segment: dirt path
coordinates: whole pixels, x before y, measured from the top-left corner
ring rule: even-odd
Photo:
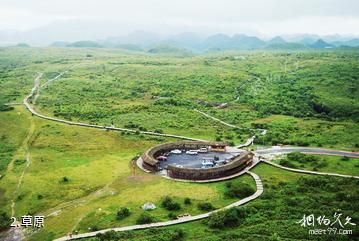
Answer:
[[[194,109],[194,111],[199,113],[207,117],[224,125],[229,127],[237,129],[248,130],[261,131],[261,134],[265,135],[267,131],[266,129],[255,128],[251,128],[241,127],[231,124],[219,119],[208,114],[204,112],[197,109]]]
[[[15,218],[16,212],[15,208],[16,204],[16,200],[18,196],[18,192],[20,188],[24,178],[24,176],[27,170],[31,163],[30,147],[31,139],[32,138],[35,131],[35,123],[33,118],[29,118],[30,120],[30,125],[29,130],[20,148],[24,153],[26,160],[26,165],[23,170],[18,180],[18,183],[15,190],[14,191],[13,196],[11,202],[11,216]],[[31,92],[33,96],[36,91],[37,88],[40,84],[40,80],[43,74],[38,72],[38,76],[35,78],[34,82],[34,86]],[[14,158],[10,164],[9,164],[7,172],[8,171],[12,171],[14,168],[14,164],[15,160]],[[25,98],[29,98],[28,96]]]
[[[228,123],[224,121],[210,115],[206,113],[196,109],[193,110],[209,118],[222,124],[231,128],[246,130],[260,131],[262,135],[266,135],[267,131],[266,129],[259,129],[239,127]],[[249,137],[245,143],[238,146],[236,147],[238,148],[242,148],[247,147],[253,144],[254,140],[257,137],[254,135],[250,137]]]
[[[35,124],[33,118],[31,118],[31,123],[28,134],[27,135],[24,142],[24,146],[21,148],[24,148],[25,153],[26,157],[26,165],[23,170],[18,180],[18,182],[15,190],[14,190],[11,202],[11,217],[16,217],[16,201],[18,197],[18,193],[22,185],[25,174],[31,163],[30,146],[31,140],[35,131]],[[12,228],[5,234],[4,241],[20,241],[25,239],[25,234],[24,236],[22,227],[14,227],[16,228]]]
[[[111,182],[104,186],[104,187],[93,192],[85,196],[66,202],[64,202],[54,207],[40,213],[46,217],[59,215],[63,210],[73,207],[81,206],[86,204],[93,200],[103,197],[109,196],[113,195],[115,191],[110,188],[110,185],[113,183]]]
[[[34,119],[30,117],[30,126],[26,136],[18,149],[17,153],[9,164],[7,169],[7,173],[14,171],[14,168],[16,157],[23,155],[26,161],[26,164],[22,171],[20,176],[18,179],[17,184],[12,196],[11,203],[11,217],[16,217],[16,201],[18,197],[18,194],[24,179],[25,174],[31,163],[31,156],[30,152],[31,146],[31,141],[36,129]],[[5,241],[17,241],[24,240],[25,238],[21,227],[15,227],[7,231],[1,239]],[[37,77],[35,78],[34,82],[34,86],[38,86],[39,86],[40,82],[40,78],[42,77],[42,73],[39,73]],[[32,93],[35,93],[36,89],[35,87],[32,89]]]

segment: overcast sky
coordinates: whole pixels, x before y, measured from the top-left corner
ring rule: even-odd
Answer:
[[[102,25],[116,26],[116,31],[124,34],[138,30],[150,31],[167,34],[183,32],[197,32],[209,34],[219,32],[231,34],[238,33],[262,34],[271,36],[279,34],[312,33],[323,35],[336,33],[343,34],[359,34],[359,0],[0,0],[0,30],[18,30],[25,31],[51,24],[59,24],[79,22],[83,23],[87,22],[98,23],[91,31],[101,31]]]

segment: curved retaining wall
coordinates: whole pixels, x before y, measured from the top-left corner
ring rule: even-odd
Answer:
[[[231,175],[238,172],[246,167],[252,163],[253,153],[245,151],[239,155],[232,158],[230,162],[222,166],[205,169],[199,168],[184,168],[178,167],[171,165],[168,166],[167,171],[168,176],[179,179],[196,180],[201,180],[212,179],[221,177]],[[159,162],[156,158],[161,155],[174,149],[198,149],[202,147],[206,147],[211,145],[222,144],[224,143],[206,142],[178,142],[174,143],[169,143],[158,145],[150,149],[144,153],[141,157],[143,161],[142,165],[146,169],[154,172],[158,170]]]
[[[228,163],[224,165],[216,167],[206,169],[198,168],[181,168],[171,165],[168,166],[168,175],[173,178],[185,179],[192,180],[202,180],[213,179],[231,175],[240,171],[252,163],[253,154],[250,152],[245,152],[240,155],[235,157]]]

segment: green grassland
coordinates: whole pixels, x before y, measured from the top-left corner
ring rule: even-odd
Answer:
[[[209,202],[218,208],[238,200],[224,197],[225,183],[201,184],[180,183],[164,179],[160,177],[145,173],[138,169],[133,170],[131,159],[148,148],[163,140],[158,138],[123,135],[119,133],[68,126],[54,123],[34,118],[35,131],[30,138],[31,148],[31,163],[24,176],[23,182],[16,196],[16,215],[31,214],[54,214],[46,218],[46,228],[30,237],[32,241],[50,239],[63,235],[70,231],[88,232],[88,228],[104,228],[114,226],[122,226],[133,224],[143,210],[139,207],[146,202],[153,202],[159,207],[152,212],[158,221],[168,219],[168,211],[160,207],[161,199],[166,196],[170,196],[182,204],[182,209],[175,212],[175,216],[182,213],[198,214],[203,212],[196,207],[199,202]],[[1,180],[0,185],[2,192],[1,201],[4,205],[1,209],[10,212],[10,202],[19,177],[27,164],[23,162],[13,166],[13,170],[8,170]],[[24,135],[19,127],[29,121],[30,115],[23,107],[16,107],[15,111],[1,112],[0,116],[4,119],[8,118],[9,123],[17,119],[16,125],[6,126],[3,132],[5,142],[11,138],[17,139],[20,134]],[[120,207],[129,207],[132,214],[130,218],[120,221],[116,220],[116,213]],[[243,176],[239,180],[254,187],[254,181],[248,176]],[[187,197],[191,198],[192,205],[183,205],[183,200]],[[69,181],[62,181],[65,176]]]
[[[257,135],[256,145],[274,145],[281,144],[322,147],[359,151],[359,91],[359,51],[253,52],[225,52],[186,56],[177,56],[137,53],[106,49],[0,48],[0,105],[4,111],[0,111],[0,210],[11,215],[11,201],[15,200],[15,215],[19,217],[25,214],[46,214],[45,228],[29,236],[31,240],[49,240],[75,231],[82,232],[110,227],[132,225],[144,211],[139,207],[146,202],[154,202],[158,208],[150,213],[156,221],[168,220],[171,212],[175,215],[186,213],[193,215],[205,212],[198,209],[197,204],[209,201],[216,209],[238,200],[225,195],[228,182],[246,183],[254,187],[254,181],[246,175],[231,181],[209,184],[179,183],[146,173],[132,166],[131,159],[153,145],[174,140],[174,139],[91,129],[50,122],[33,116],[20,104],[6,109],[3,103],[20,103],[30,91],[39,72],[43,73],[41,84],[64,71],[69,71],[58,79],[41,89],[39,97],[34,105],[35,109],[44,114],[70,120],[189,136],[195,138],[210,140],[222,140],[232,144],[242,144],[254,131],[227,127],[194,111],[198,109],[238,127],[269,129],[266,136]],[[262,164],[253,171],[265,179],[265,195],[247,206],[257,209],[239,228],[219,231],[211,229],[200,221],[178,226],[183,229],[188,240],[218,240],[225,237],[249,239],[253,234],[258,240],[271,237],[275,233],[284,238],[291,238],[285,230],[291,230],[297,239],[310,239],[292,221],[301,217],[306,211],[304,203],[315,201],[314,193],[318,191],[327,199],[317,207],[323,207],[326,215],[330,215],[339,207],[352,215],[358,210],[357,206],[338,202],[329,198],[337,192],[333,189],[295,191],[302,176],[282,171]],[[334,157],[324,157],[328,165],[318,170],[358,175],[358,168],[356,160],[343,161]],[[147,240],[156,238],[154,231],[141,231],[127,234],[129,240]],[[161,206],[161,200],[168,195],[181,205],[181,211],[169,211]],[[329,178],[336,185],[340,185],[344,194],[351,195],[357,184],[351,180],[345,183],[339,179]],[[292,202],[284,197],[291,192],[296,199],[294,213],[288,217],[289,209],[286,204]],[[121,220],[116,219],[116,213],[122,207],[130,208],[131,215]],[[228,103],[228,108],[220,109],[211,106],[222,103]],[[312,169],[311,164],[295,163],[298,167]],[[183,200],[188,197],[192,200],[192,205],[185,205]],[[19,179],[24,172],[23,181],[16,192]],[[171,232],[178,227],[170,227],[162,232]],[[27,153],[31,161],[28,167],[26,161]],[[240,61],[236,56],[245,56]],[[272,229],[266,231],[266,225]],[[315,209],[311,206],[308,212]]]
[[[261,164],[252,170],[262,177],[264,186],[264,193],[260,198],[253,201],[241,208],[247,214],[240,222],[238,226],[219,229],[209,227],[206,220],[193,222],[186,224],[182,224],[170,227],[140,231],[136,231],[105,235],[84,240],[98,241],[117,240],[159,240],[164,241],[175,240],[201,240],[208,241],[231,240],[350,240],[354,240],[356,236],[336,235],[309,235],[308,231],[311,227],[301,227],[299,222],[303,216],[313,214],[317,217],[324,215],[332,220],[335,212],[341,212],[344,220],[347,215],[357,220],[357,215],[358,205],[355,201],[359,194],[357,189],[358,181],[353,179],[346,179],[334,177],[315,177],[308,175],[291,173],[278,169],[267,164]],[[347,228],[352,228],[354,233],[358,232],[357,226],[347,226]],[[177,234],[180,229],[183,234],[179,239]]]
[[[2,95],[6,101],[20,101],[31,87],[34,76],[40,71],[44,73],[43,82],[62,71],[69,70],[63,77],[42,89],[35,107],[43,113],[66,119],[123,127],[130,127],[142,130],[165,132],[211,140],[220,139],[237,144],[242,142],[251,134],[247,131],[227,128],[193,111],[199,109],[239,127],[252,127],[261,126],[270,130],[264,141],[258,138],[258,143],[320,146],[350,150],[358,148],[358,119],[359,114],[358,97],[358,52],[341,51],[285,53],[277,52],[228,52],[185,57],[175,57],[106,50],[22,49],[2,49],[2,63],[7,68],[12,65],[19,65],[19,69],[4,71]],[[209,107],[205,103],[228,103],[228,108],[220,109]],[[22,85],[15,87],[14,78],[21,79]],[[238,55],[244,56],[246,60],[235,60]]]
[[[344,174],[359,176],[359,159],[355,158],[342,157],[336,156],[313,155],[296,153],[294,154],[290,154],[286,156],[283,156],[274,160],[274,162],[288,167],[306,170],[310,170],[324,172]]]

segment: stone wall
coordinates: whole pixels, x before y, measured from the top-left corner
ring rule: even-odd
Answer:
[[[216,167],[203,169],[204,168],[182,168],[171,165],[170,164],[167,169],[169,177],[175,178],[193,180],[205,180],[218,178],[231,175],[236,173],[240,171],[252,163],[253,154],[250,152],[245,152],[240,155],[235,157],[228,163],[224,165]]]
[[[170,177],[175,178],[193,180],[201,180],[212,179],[221,177],[231,175],[240,171],[252,163],[253,153],[245,151],[238,156],[233,157],[227,164],[220,166],[206,169],[198,168],[182,168],[171,165],[169,165],[167,170]],[[146,151],[141,157],[143,161],[143,167],[148,170],[154,172],[158,171],[159,162],[156,158],[172,150],[177,149],[197,149],[208,146],[218,144],[222,144],[224,143],[212,142],[201,142],[179,142],[169,143],[158,145]]]

